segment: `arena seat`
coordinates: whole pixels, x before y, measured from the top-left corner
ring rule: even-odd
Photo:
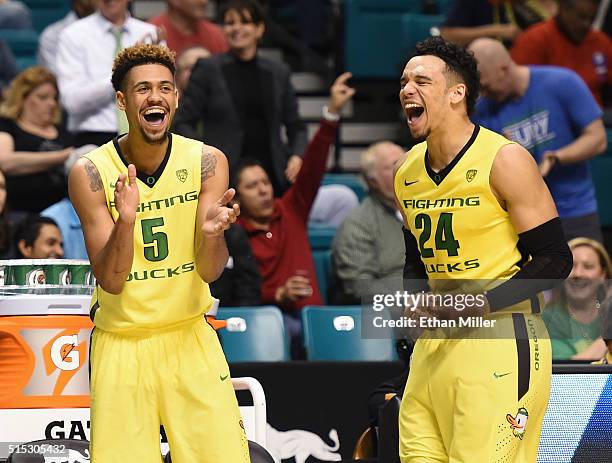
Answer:
[[[416,43],[432,35],[432,29],[438,27],[444,22],[445,18],[443,15],[435,15],[413,14],[409,13],[407,14],[403,14],[401,20],[401,47],[407,50],[413,49],[415,47]]]
[[[327,302],[327,297],[328,289],[331,277],[331,250],[327,249],[328,250],[312,250],[313,257],[319,290],[322,298],[324,302]]]
[[[15,451],[7,458],[6,463],[43,463],[46,461],[64,461],[64,459],[70,462],[90,461],[89,442],[85,440],[65,439],[46,439],[29,442],[23,445],[20,451]],[[59,449],[60,453],[55,456],[51,453],[45,453],[46,457],[38,451],[42,450],[43,454],[45,449]],[[30,448],[37,452],[29,452]]]
[[[322,185],[337,184],[345,185],[353,190],[357,196],[360,202],[363,200],[367,193],[366,188],[364,184],[361,180],[359,175],[353,174],[331,174],[327,173],[323,178]]]
[[[305,347],[308,360],[335,361],[391,361],[397,358],[394,341],[391,337],[384,339],[363,339],[361,331],[362,310],[361,306],[308,306],[303,308],[301,313]]]
[[[308,233],[309,243],[312,251],[326,250],[330,250],[332,242],[336,233],[336,229],[332,227],[320,226],[311,226],[309,223],[308,229]]]
[[[274,306],[258,306],[252,307],[219,308],[216,319],[227,321],[227,327],[218,331],[223,347],[228,362],[250,362],[265,361],[269,362],[286,361],[290,359],[288,339],[285,333],[283,318],[280,310]]]
[[[59,7],[51,8],[46,7],[42,8],[36,8],[31,10],[32,26],[33,24],[34,29],[40,33],[49,25],[64,18],[70,9],[65,4]]]
[[[13,53],[16,59],[23,57],[29,57],[36,56],[38,45],[38,32],[31,30],[0,29],[0,39],[5,40]]]
[[[610,180],[610,172],[612,172],[612,156],[605,155],[594,158],[589,161],[594,184],[595,184],[600,220],[602,226],[607,227],[612,227],[612,183]]]
[[[345,69],[353,73],[355,78],[392,78],[397,79],[404,64],[405,55],[401,46],[401,18],[403,13],[419,13],[421,9],[421,2],[417,0],[346,0],[344,5],[345,11]]]

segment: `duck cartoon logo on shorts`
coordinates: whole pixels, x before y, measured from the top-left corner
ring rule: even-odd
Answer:
[[[522,440],[524,435],[528,419],[528,412],[525,408],[521,407],[518,411],[514,418],[511,414],[507,414],[506,417],[507,421],[509,422],[514,436],[518,437]]]

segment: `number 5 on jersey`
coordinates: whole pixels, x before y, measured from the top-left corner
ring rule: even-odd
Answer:
[[[155,228],[162,227],[164,224],[163,216],[158,218],[146,219],[141,220],[142,232],[144,247],[144,256],[147,260],[155,262],[163,260],[167,257],[169,252],[167,234],[162,231],[154,231]]]

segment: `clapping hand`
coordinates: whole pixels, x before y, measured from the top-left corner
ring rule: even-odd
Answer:
[[[221,198],[211,205],[206,214],[201,230],[204,236],[210,237],[223,235],[223,232],[229,228],[236,220],[240,213],[240,208],[238,204],[234,204],[230,207],[226,206],[235,197],[235,190],[231,187],[223,194]]]
[[[136,180],[136,169],[133,164],[129,164],[127,176],[125,173],[120,174],[115,185],[114,198],[116,210],[119,214],[119,218],[127,223],[134,223],[136,218],[136,213],[139,203],[139,192]]]

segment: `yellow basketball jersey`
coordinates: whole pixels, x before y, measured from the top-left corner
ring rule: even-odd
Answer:
[[[489,177],[494,158],[501,147],[512,142],[489,130],[476,126],[474,133],[469,141],[449,166],[439,173],[433,172],[426,163],[427,149],[426,141],[417,145],[408,153],[407,158],[397,171],[394,182],[396,195],[407,219],[409,228],[417,240],[421,257],[430,280],[443,279],[498,280],[509,278],[518,271],[523,259],[517,246],[518,236],[510,221],[508,213],[502,208],[490,188]]]
[[[138,174],[137,182],[140,198],[134,230],[134,257],[132,267],[122,292],[117,295],[110,294],[97,285],[92,300],[92,312],[96,326],[105,331],[139,335],[179,325],[201,317],[209,308],[213,302],[208,285],[200,277],[196,269],[195,258],[195,243],[196,215],[201,182],[201,169],[202,143],[173,134],[170,138],[167,153],[157,172],[152,175]],[[114,222],[119,217],[114,204],[114,187],[120,173],[127,173],[127,165],[116,139],[85,155],[95,164],[103,182],[107,205]]]

